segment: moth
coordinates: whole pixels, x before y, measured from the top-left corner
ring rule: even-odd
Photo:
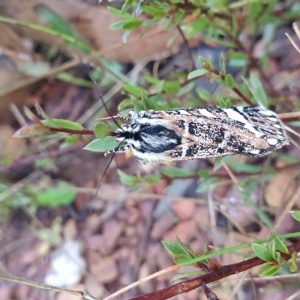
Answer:
[[[128,157],[133,156],[140,162],[145,164],[160,163],[169,164],[176,161],[204,158],[212,158],[235,154],[241,154],[256,157],[260,157],[289,144],[288,138],[281,122],[276,113],[259,106],[250,106],[246,107],[216,108],[195,108],[164,110],[158,111],[152,110],[136,112],[132,111],[126,116],[119,116],[128,122],[112,133],[120,145],[107,153],[124,153]]]

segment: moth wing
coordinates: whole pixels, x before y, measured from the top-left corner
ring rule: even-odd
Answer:
[[[188,160],[200,158],[212,158],[235,154],[235,152],[229,151],[224,151],[219,149],[221,148],[217,147],[211,147],[204,143],[195,142],[191,142],[189,143],[183,144],[176,147],[176,148],[165,153],[166,157],[166,160],[172,161],[177,160]]]
[[[201,149],[213,149],[209,152],[228,153],[222,155],[235,154],[242,154],[252,156],[262,156],[289,143],[282,127],[281,123],[276,114],[272,112],[259,107],[242,107],[240,108],[233,108],[223,109],[219,108],[201,109],[188,109],[182,114],[175,115],[173,119],[174,130],[182,135],[187,143],[194,142],[201,145]],[[199,150],[201,154],[203,150]]]

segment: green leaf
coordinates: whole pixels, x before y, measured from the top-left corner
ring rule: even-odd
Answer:
[[[46,6],[42,4],[37,4],[34,8],[34,9],[39,16],[45,22],[50,25],[51,28],[56,31],[64,34],[77,40],[81,42],[83,50],[88,51],[90,51],[89,46],[86,42],[72,27],[69,23],[65,21],[62,17],[53,10]],[[66,42],[71,46],[73,46],[73,44],[69,42]]]
[[[206,17],[204,16],[201,16],[194,21],[189,24],[183,25],[183,30],[186,26],[188,33],[188,38],[189,38],[197,34],[199,34],[199,32],[203,32],[207,29],[209,21],[210,20]]]
[[[122,28],[124,30],[132,30],[140,26],[143,22],[143,20],[141,19],[132,19],[134,20],[130,20],[125,23]]]
[[[76,36],[73,34],[75,34],[73,29],[68,22],[67,22],[59,15],[54,11],[48,7],[42,4],[37,4],[34,8],[35,11],[43,21],[50,25],[52,29],[56,30],[70,36]]]
[[[275,241],[275,249],[283,253],[289,253],[289,251],[285,244],[283,242],[276,233],[272,233],[269,237]]]
[[[94,132],[95,136],[99,139],[104,139],[107,135],[109,131],[108,125],[102,122],[99,122],[95,124],[94,128]]]
[[[225,74],[226,74],[226,63],[223,52],[219,55],[219,63],[220,73]]]
[[[127,98],[123,100],[119,103],[118,107],[118,111],[122,111],[128,108],[128,107],[132,107],[132,102],[130,98]]]
[[[80,86],[84,87],[93,88],[95,87],[93,83],[89,80],[86,80],[82,78],[74,76],[67,72],[61,72],[55,77],[65,82],[67,82]]]
[[[297,259],[297,253],[295,252],[293,252],[291,256],[291,258],[290,263],[291,261],[290,270],[292,272],[296,272],[298,270]]]
[[[174,257],[174,260],[176,264],[178,264],[186,261],[190,259],[196,258],[197,256],[189,247],[184,244],[177,238],[175,241],[176,242],[170,241],[162,241],[162,243],[164,247],[169,253],[170,255]]]
[[[61,180],[55,188],[49,188],[42,191],[36,194],[38,204],[43,206],[47,206],[55,208],[62,205],[67,205],[71,204],[74,200],[77,194],[75,190],[73,185],[69,183]]]
[[[34,164],[35,166],[35,167],[39,168],[43,168],[47,167],[48,164],[51,163],[51,162],[50,158],[39,158],[41,159],[37,159]]]
[[[150,98],[145,95],[144,90],[142,93],[142,101],[146,110],[147,110],[155,109],[155,107],[153,103],[151,102]]]
[[[33,62],[26,62],[20,66],[19,70],[25,74],[36,77],[41,76],[45,74],[50,70],[50,66],[48,63],[40,61],[35,62],[31,61]]]
[[[221,98],[220,97],[219,102],[220,107],[225,108],[229,108],[233,106],[230,99],[228,98]]]
[[[52,119],[48,120],[43,120],[41,121],[44,126],[46,126],[54,128],[63,128],[73,130],[82,130],[83,128],[83,126],[81,124],[67,120],[61,119]]]
[[[230,88],[233,88],[235,86],[235,82],[233,76],[231,74],[227,74],[225,77],[225,81],[224,81],[226,86]]]
[[[123,88],[129,93],[136,96],[141,96],[143,92],[143,89],[138,86],[129,84],[124,84]]]
[[[197,69],[199,70],[195,70],[188,74],[188,75],[187,79],[190,80],[195,78],[200,77],[208,73],[208,70],[204,69]]]
[[[252,249],[256,256],[265,261],[269,261],[273,260],[273,258],[272,254],[268,248],[262,245],[254,243],[252,243]]]
[[[117,30],[123,29],[124,24],[125,24],[129,21],[127,20],[121,20],[123,21],[119,21],[115,23],[113,23],[110,27],[110,29]]]
[[[144,179],[147,183],[151,184],[155,184],[161,181],[162,180],[161,175],[156,174],[154,175],[148,176],[145,178]]]
[[[179,90],[181,85],[179,81],[165,81],[163,86],[163,90],[167,92],[168,93],[172,94],[176,94]]]
[[[262,167],[239,162],[240,163],[235,162],[231,160],[232,161],[227,162],[227,163],[233,171],[238,172],[240,172],[255,173],[253,174],[257,173],[262,172]]]
[[[129,9],[133,2],[133,0],[126,0],[123,5],[121,11],[122,15],[123,14]]]
[[[248,65],[249,59],[248,61],[248,57],[245,53],[237,52],[230,52],[227,54],[229,58],[228,66],[232,67],[241,68],[242,68]]]
[[[127,42],[128,38],[132,31],[130,30],[124,30],[124,32],[122,36],[122,41],[125,45]]]
[[[144,79],[148,82],[155,85],[156,84],[160,81],[158,78],[150,76],[145,76]]]
[[[104,152],[112,150],[120,144],[115,140],[115,138],[111,136],[108,136],[103,139],[96,139],[91,142],[83,148],[83,149],[95,152]]]
[[[292,217],[299,222],[300,222],[300,211],[296,211],[292,212]]]
[[[267,23],[266,25],[265,23],[263,30],[263,34],[262,41],[265,45],[271,43],[274,39],[274,35],[276,30],[277,24],[275,27],[275,23]],[[267,49],[266,47],[265,49]]]
[[[276,156],[277,156],[281,159],[291,164],[294,164],[298,162],[298,158],[295,157],[288,154],[286,154],[278,152]]]
[[[196,82],[194,81],[193,81],[189,82],[189,83],[185,85],[180,88],[177,94],[177,97],[181,97],[191,92],[192,92],[196,85]]]
[[[192,175],[193,173],[189,170],[184,169],[175,167],[165,167],[167,168],[163,169],[162,173],[166,176],[171,178],[176,177],[187,177]]]
[[[122,16],[122,17],[127,19],[131,19],[133,18],[131,14],[122,12],[122,10],[117,9],[111,6],[107,6],[107,9],[112,13],[118,16]]]
[[[38,102],[35,106],[38,113],[40,115],[46,120],[48,121],[48,124],[53,124],[52,125],[52,127],[56,128],[55,122],[54,122],[52,118],[49,117],[39,104]],[[49,125],[47,125],[49,126],[51,125]]]
[[[282,267],[280,266],[267,264],[267,265],[264,266],[259,272],[259,276],[264,277],[271,277],[275,275],[279,272]]]
[[[274,260],[276,259],[276,254],[275,256],[276,250],[276,246],[275,241],[273,238],[268,244],[268,248],[270,251],[272,255]]]
[[[267,96],[259,78],[258,74],[256,72],[252,72],[250,75],[249,81],[250,83],[250,89],[253,94],[254,97],[257,102],[258,103],[264,107],[267,108],[268,106],[268,101]]]
[[[29,119],[35,122],[39,121],[38,117],[27,107],[25,105],[24,110],[25,115],[29,118],[27,119]]]
[[[197,88],[196,91],[197,95],[202,99],[206,101],[210,101],[213,97],[206,89],[202,88]]]
[[[199,170],[198,173],[199,177],[203,179],[208,179],[210,176],[210,174],[208,170],[202,169],[203,170]]]
[[[139,1],[140,2],[138,2],[133,14],[135,15],[133,16],[137,16],[136,17],[141,15],[143,12],[144,7],[144,3],[143,3]]]
[[[280,252],[276,251],[274,254],[274,259],[277,263],[277,265],[283,266],[285,262],[285,261],[281,255]]]
[[[223,168],[223,160],[227,163],[228,163],[228,159],[230,159],[230,157],[216,157],[215,159],[215,163],[213,169],[213,171],[215,171],[221,168],[222,166]]]
[[[80,135],[76,136],[77,135],[70,135],[65,137],[65,141],[61,144],[61,147],[69,147],[69,146],[77,144],[79,141],[80,143]]]
[[[132,95],[131,100],[131,101],[133,105],[136,112],[141,112],[139,111],[145,110],[145,106],[144,108],[142,101],[139,101],[134,97]]]
[[[206,192],[209,190],[210,186],[218,182],[219,180],[218,178],[214,177],[210,177],[206,179],[202,180],[196,190],[197,193],[201,193]]]
[[[132,175],[129,175],[120,170],[117,170],[119,176],[122,183],[129,186],[129,187],[133,187],[137,182],[137,177]]]

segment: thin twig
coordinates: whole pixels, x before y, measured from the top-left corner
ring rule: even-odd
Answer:
[[[231,275],[237,274],[252,268],[266,263],[266,262],[257,257],[256,257],[234,264],[221,267],[215,271],[201,276],[197,278],[192,279],[181,282],[166,288],[146,295],[133,298],[130,300],[158,300],[167,299],[190,291],[200,287],[204,281],[206,284],[210,283],[215,282]],[[298,242],[288,247],[289,254],[280,254],[287,262],[291,257],[291,253],[300,251],[300,242]]]
[[[98,298],[96,298],[83,291],[77,291],[58,287],[36,282],[20,277],[18,277],[7,274],[0,272],[0,278],[3,280],[7,280],[11,282],[14,282],[23,284],[46,290],[51,290],[57,292],[63,292],[69,294],[74,295],[83,299],[90,300],[98,300]]]
[[[184,42],[184,44],[189,54],[189,55],[193,69],[196,70],[197,68],[195,64],[195,63],[192,51],[190,47],[189,46],[188,41],[185,35],[180,26],[179,24],[177,27],[177,29]]]

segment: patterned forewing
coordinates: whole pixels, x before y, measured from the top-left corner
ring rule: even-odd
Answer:
[[[289,143],[281,123],[276,114],[260,107],[234,107],[225,109],[219,108],[198,108],[180,109],[165,111],[160,111],[159,115],[164,118],[170,118],[174,125],[174,130],[182,135],[186,139],[185,143],[187,147],[182,146],[184,152],[180,155],[186,155],[190,159],[191,157],[198,158],[221,156],[231,154],[241,154],[253,156],[262,156]]]

